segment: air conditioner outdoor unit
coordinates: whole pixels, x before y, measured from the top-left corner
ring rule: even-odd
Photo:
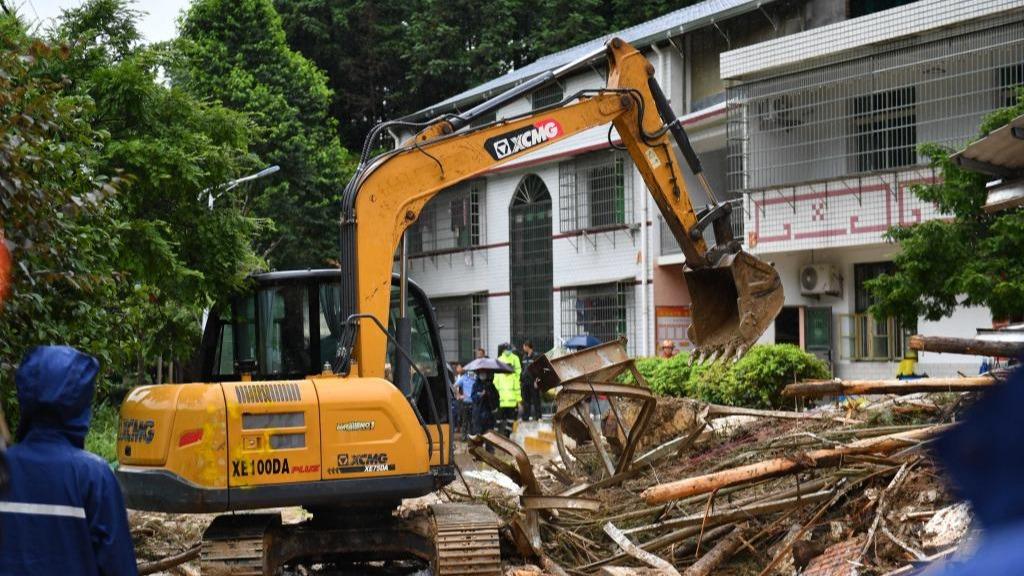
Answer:
[[[812,264],[801,267],[799,278],[801,294],[806,295],[819,295],[842,296],[842,278],[835,266],[830,264]]]

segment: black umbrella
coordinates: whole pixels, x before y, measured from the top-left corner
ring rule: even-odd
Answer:
[[[475,359],[464,366],[465,371],[480,372],[503,373],[515,373],[514,368],[503,362],[488,357]]]

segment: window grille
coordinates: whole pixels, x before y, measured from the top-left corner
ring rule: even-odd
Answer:
[[[892,261],[854,264],[854,296],[855,313],[850,315],[842,315],[840,329],[841,354],[844,359],[863,361],[899,361],[903,356],[907,340],[906,332],[898,321],[891,317],[878,321],[867,311],[876,300],[864,285],[867,281],[895,270]]]
[[[852,130],[854,134],[855,157],[855,166],[851,172],[872,172],[916,164],[916,141],[915,90],[912,86],[899,89],[854,98],[851,103],[853,107]]]
[[[560,231],[564,232],[597,229],[631,223],[633,219],[632,170],[624,152],[619,151],[601,151],[572,159],[559,164]]]
[[[411,256],[466,249],[480,245],[482,240],[482,224],[483,204],[486,192],[486,180],[479,179],[443,190],[425,206],[417,220],[407,231],[408,250]]]
[[[563,87],[558,82],[554,82],[535,91],[531,95],[532,110],[535,110],[559,103],[563,98]]]
[[[729,190],[735,193],[776,190],[800,184],[853,177],[925,164],[915,151],[918,143],[933,142],[955,150],[976,137],[980,121],[988,112],[1014,102],[1014,88],[1024,81],[1024,23],[1019,12],[1000,21],[967,24],[908,39],[900,39],[846,59],[811,68],[803,62],[787,72],[769,71],[727,88],[729,106],[727,132],[729,155]]]
[[[517,345],[528,339],[532,341],[538,350],[549,350],[553,344],[554,323],[553,292],[552,198],[543,180],[535,174],[528,174],[521,179],[515,190],[509,212],[509,274],[511,325],[511,342]]]
[[[462,297],[433,299],[435,314],[439,327],[440,337],[447,361],[470,362],[474,357],[474,349],[485,346],[482,337],[486,312],[486,295],[470,295]]]
[[[878,321],[872,315],[865,313],[840,315],[840,358],[845,360],[860,361],[895,362],[903,358],[908,340],[907,333],[896,319],[891,317]]]
[[[660,255],[680,254],[682,250],[663,217],[659,215],[659,229]]]
[[[565,340],[581,335],[590,335],[603,342],[609,342],[621,336],[628,337],[631,351],[633,349],[635,318],[634,294],[635,290],[632,283],[618,282],[612,283],[561,289],[561,337]]]

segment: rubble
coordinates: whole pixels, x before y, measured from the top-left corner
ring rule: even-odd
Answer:
[[[493,464],[524,488],[518,507],[501,511],[509,527],[507,534],[524,563],[555,567],[549,573],[636,575],[643,574],[812,574],[820,576],[905,572],[908,563],[946,556],[967,538],[971,517],[965,505],[955,502],[925,447],[936,436],[951,427],[972,396],[974,386],[947,386],[941,394],[917,393],[904,396],[872,396],[801,413],[721,407],[678,398],[647,398],[642,376],[634,373],[635,391],[616,383],[616,375],[632,370],[632,361],[605,350],[606,365],[598,358],[560,357],[554,367],[570,373],[570,382],[561,384],[554,434],[570,438],[554,461],[531,462],[522,450],[499,439],[476,439],[478,456],[485,444],[499,447],[497,453],[480,461]],[[607,411],[593,419],[585,408],[587,393],[607,395]],[[573,361],[601,377],[589,382],[587,370],[564,370]],[[548,385],[559,385],[555,374],[548,373]]]

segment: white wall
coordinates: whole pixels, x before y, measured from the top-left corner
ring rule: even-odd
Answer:
[[[855,313],[854,264],[887,261],[891,261],[898,248],[895,244],[878,244],[873,246],[793,252],[763,256],[767,260],[772,262],[778,271],[783,284],[786,306],[832,306],[832,323],[833,361],[836,375],[843,378],[890,378],[895,377],[898,362],[851,361],[841,357],[840,320],[839,315]],[[960,308],[951,317],[935,322],[919,319],[917,332],[924,335],[973,336],[978,328],[991,327],[992,319],[987,309],[975,308]],[[843,277],[843,293],[841,297],[825,296],[803,296],[800,292],[798,272],[802,266],[813,263],[836,265]],[[935,376],[955,376],[958,371],[968,374],[977,373],[981,358],[961,355],[922,353],[919,357],[917,372]],[[771,325],[758,342],[771,343],[775,341],[775,328]]]

